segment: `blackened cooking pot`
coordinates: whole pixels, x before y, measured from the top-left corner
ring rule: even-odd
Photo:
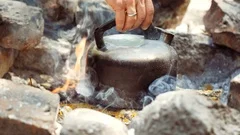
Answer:
[[[159,28],[157,28],[151,25],[147,30],[143,31],[144,35],[121,34],[117,34],[113,35],[103,36],[105,31],[111,29],[116,25],[114,20],[112,20],[101,26],[95,30],[95,38],[96,44],[89,50],[88,55],[87,64],[88,68],[92,68],[96,73],[98,80],[97,90],[102,90],[107,87],[114,87],[119,97],[126,101],[126,106],[130,105],[133,106],[139,106],[138,102],[146,92],[150,84],[156,79],[162,76],[166,75],[170,75],[176,78],[177,60],[177,53],[170,45],[174,35],[170,34]]]

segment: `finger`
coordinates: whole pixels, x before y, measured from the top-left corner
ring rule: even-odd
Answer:
[[[108,5],[112,7],[113,7],[113,2],[115,1],[109,0],[105,0]]]
[[[116,29],[119,31],[123,31],[125,20],[126,16],[125,11],[125,5],[123,1],[124,0],[116,0],[116,3],[113,7],[114,11],[115,10],[116,17],[115,21],[116,19]]]
[[[145,1],[146,0],[139,0],[137,3],[137,7],[136,5],[137,9],[137,20],[134,25],[133,28],[134,29],[138,28],[143,22],[146,17]]]
[[[129,16],[127,15],[135,14],[136,12],[136,4],[135,0],[125,0],[126,4],[127,12],[125,23],[123,31],[126,31],[132,28],[136,21],[137,17],[135,16]]]
[[[125,10],[117,10],[116,13],[116,29],[119,31],[124,31],[124,27],[126,15],[125,14]]]
[[[146,13],[146,17],[144,21],[144,23],[143,21],[141,28],[142,26],[142,29],[146,30],[150,25],[152,23],[154,12],[154,7],[152,1],[153,0],[145,0]]]

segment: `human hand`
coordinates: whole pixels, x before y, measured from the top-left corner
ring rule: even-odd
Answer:
[[[140,27],[145,30],[149,27],[152,22],[154,13],[154,7],[152,1],[153,0],[106,0],[106,1],[113,9],[116,15],[116,29],[119,31],[123,31],[123,32],[128,30],[133,29]]]

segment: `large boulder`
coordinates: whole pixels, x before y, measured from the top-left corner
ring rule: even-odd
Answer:
[[[13,49],[7,49],[0,47],[0,78],[3,77],[4,74],[8,72],[9,69],[13,64],[17,53],[18,52]]]
[[[63,66],[65,66],[65,61],[69,55],[70,53],[71,48],[71,44],[69,42],[62,40],[59,39],[58,41],[56,40],[50,39],[46,37],[43,37],[39,45],[33,48],[26,50],[20,52],[14,64],[14,67],[20,69],[27,69],[33,71],[37,71],[38,73],[42,73],[46,74],[53,75],[62,69]]]
[[[226,46],[239,52],[240,52],[240,26],[239,28],[240,20],[240,3],[232,0],[212,0],[212,4],[210,9],[204,17],[204,22],[206,29],[211,35],[213,38],[214,43],[221,45]]]
[[[44,22],[41,9],[34,7],[28,6],[24,3],[12,0],[11,1],[3,0],[1,1],[0,2],[0,23],[1,21],[0,30],[1,31],[0,38],[0,46],[4,47],[5,48],[11,48],[19,50],[22,50],[27,48],[31,48],[39,44],[40,41],[43,34],[44,24]]]
[[[55,135],[55,131],[56,129],[55,125],[58,112],[59,102],[59,96],[48,91],[44,91],[39,89],[24,85],[17,84],[7,80],[1,79],[0,80],[0,135],[11,135],[15,134],[20,135]]]
[[[230,49],[221,46],[217,46],[212,42],[212,38],[206,35],[202,34],[190,34],[176,33],[171,45],[173,46],[177,53],[179,57],[178,62],[178,74],[187,76],[192,82],[194,86],[180,86],[184,88],[198,89],[206,84],[213,84],[213,86],[218,83],[223,82],[230,77],[230,76],[236,69],[240,68],[240,54]],[[220,86],[223,84],[218,84],[215,89],[224,88],[224,86]],[[183,78],[182,80],[186,82],[188,80]],[[181,83],[179,80],[177,84]],[[181,76],[178,77],[181,79]]]
[[[61,132],[61,135],[128,135],[128,131],[126,126],[120,121],[110,116],[94,110],[86,109],[77,109],[75,110],[70,112],[64,119],[63,124],[63,128]]]
[[[135,134],[138,135],[193,135],[193,134],[200,135],[230,135],[238,134],[240,131],[239,123],[240,125],[240,115],[238,111],[229,108],[209,100],[205,96],[199,95],[196,91],[185,90],[181,91],[170,92],[158,96],[156,100],[151,104],[145,107],[139,114],[131,123],[130,128],[135,130]]]

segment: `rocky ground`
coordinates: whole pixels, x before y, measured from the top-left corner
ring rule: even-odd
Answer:
[[[148,96],[142,110],[136,110],[129,108],[118,110],[97,104],[91,105],[85,103],[87,98],[77,97],[75,89],[78,80],[68,74],[73,69],[76,60],[75,49],[84,36],[88,36],[87,44],[93,42],[93,30],[115,15],[103,0],[4,0],[0,0],[0,78],[0,123],[0,135],[60,135],[73,135],[77,134],[92,135],[116,135],[120,134],[129,135],[170,135],[190,135],[195,134],[204,135],[208,134],[215,135],[240,135],[240,81],[239,77],[240,57],[240,28],[240,4],[238,0],[154,0],[155,6],[155,12],[154,25],[168,30],[176,34],[171,45],[176,51],[178,55],[178,65],[176,82],[177,88],[173,91],[167,92],[161,88],[161,82],[156,80],[152,85],[161,90],[153,94],[156,99]],[[67,78],[71,78],[68,93],[55,94],[51,91],[64,85]],[[114,92],[107,92],[103,96],[110,104],[116,97]],[[116,30],[111,30],[106,34],[118,33]]]

